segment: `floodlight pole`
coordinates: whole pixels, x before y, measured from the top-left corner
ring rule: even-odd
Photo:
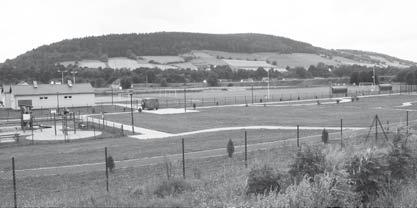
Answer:
[[[134,135],[135,133],[134,129],[134,125],[133,110],[133,100],[132,99],[133,93],[130,93],[130,96],[131,100],[130,98],[131,108],[131,119],[132,131]]]
[[[57,98],[56,96],[57,100],[57,113],[59,113],[60,112],[59,107],[59,92],[57,92],[56,94]]]
[[[184,110],[186,113],[186,88],[184,88]]]
[[[272,68],[269,70],[268,71],[268,87],[267,96],[267,100],[269,103],[270,95],[270,71]]]

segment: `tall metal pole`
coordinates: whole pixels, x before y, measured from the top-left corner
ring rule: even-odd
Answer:
[[[60,111],[59,104],[59,92],[56,93],[57,103],[57,113],[61,112]]]
[[[267,101],[269,101],[270,97],[270,70],[268,70],[268,88],[267,97]]]
[[[133,109],[133,99],[132,101],[133,97],[132,99],[133,93],[130,93],[130,96],[131,100],[130,98],[131,108],[131,121],[132,131],[134,135],[135,133],[134,128],[134,124]]]
[[[55,116],[53,116],[54,122],[54,128],[55,136],[57,136],[56,122],[56,113],[52,114]]]
[[[186,101],[186,88],[184,88],[184,110],[186,113],[186,104],[187,106]]]
[[[17,208],[17,198],[16,183],[15,168],[15,161],[13,156],[12,159],[12,168],[13,182],[14,198],[14,207]]]
[[[185,149],[184,145],[185,146],[184,142],[184,138],[182,138],[182,164],[183,172],[183,176],[184,180],[186,178],[185,171]]]
[[[252,83],[251,89],[251,93],[252,105],[254,103],[253,94],[253,85]]]

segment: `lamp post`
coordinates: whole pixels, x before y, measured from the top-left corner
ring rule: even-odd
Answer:
[[[134,135],[135,133],[134,129],[134,125],[133,110],[133,100],[132,99],[133,93],[130,93],[130,96],[131,100],[130,98],[131,110],[131,121],[132,131]]]

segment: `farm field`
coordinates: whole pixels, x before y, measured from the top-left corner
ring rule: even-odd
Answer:
[[[298,125],[302,126],[321,127],[339,127],[341,118],[345,127],[366,127],[370,125],[374,116],[378,114],[382,121],[397,122],[403,122],[405,119],[405,110],[415,108],[415,106],[401,107],[402,103],[417,101],[416,95],[393,95],[386,96],[361,98],[358,102],[351,102],[338,104],[318,105],[311,101],[312,105],[292,106],[285,103],[279,104],[272,104],[265,107],[261,105],[245,107],[241,106],[231,106],[207,108],[196,108],[200,112],[193,113],[161,115],[150,113],[135,113],[134,118],[135,126],[146,128],[169,133],[177,133],[224,127],[265,126],[294,126]],[[105,117],[108,120],[125,124],[130,124],[130,116],[127,114],[112,114]]]

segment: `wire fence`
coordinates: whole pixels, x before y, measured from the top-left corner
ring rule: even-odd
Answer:
[[[347,97],[366,96],[410,93],[417,92],[417,85],[394,85],[391,91],[381,91],[375,88],[367,87],[357,87],[349,89],[347,93],[331,93],[330,88],[321,88],[317,92],[305,89],[289,91],[270,90],[264,87],[248,90],[244,93],[231,91],[226,93],[217,92],[212,95],[198,92],[193,93],[192,90],[179,90],[174,93],[168,94],[162,92],[150,95],[144,94],[133,94],[132,99],[129,93],[119,93],[114,95],[115,98],[110,101],[108,96],[106,99],[98,99],[97,104],[93,106],[74,107],[46,108],[41,107],[37,109],[32,110],[32,116],[39,119],[46,118],[53,118],[53,110],[61,109],[60,113],[64,108],[79,115],[108,113],[117,112],[129,112],[131,107],[136,111],[141,107],[141,99],[151,96],[158,99],[159,103],[159,108],[195,108],[215,106],[232,105],[259,104],[265,104],[273,102],[313,100],[335,98]],[[4,109],[0,109],[0,125],[11,125],[17,120],[21,119],[21,114],[20,110]]]
[[[14,158],[10,162],[10,167],[0,171],[0,180],[14,185],[14,191],[9,190],[10,194],[16,192],[19,197],[19,180],[28,177],[47,175],[78,174],[92,172],[103,172],[102,176],[105,183],[102,184],[103,189],[110,187],[109,190],[112,191],[111,173],[109,178],[109,155],[114,161],[116,169],[120,169],[132,167],[140,168],[147,168],[153,166],[152,170],[156,171],[155,175],[163,175],[169,178],[170,177],[198,178],[205,170],[204,160],[210,161],[213,158],[219,158],[218,161],[227,160],[227,155],[226,146],[209,149],[206,148],[196,151],[196,146],[201,146],[201,144],[191,138],[178,138],[170,142],[171,148],[171,154],[167,155],[158,155],[151,157],[143,157],[128,159],[123,159],[123,157],[112,153],[114,149],[103,150],[103,160],[91,163],[67,165],[52,167],[33,167],[26,169],[19,168],[19,160]],[[265,129],[253,131],[242,130],[229,137],[235,142],[234,155],[235,161],[243,167],[248,167],[259,155],[260,150],[266,151],[271,149],[277,152],[281,152],[285,154],[295,154],[297,150],[306,145],[318,145],[322,144],[321,128],[313,132],[309,129],[299,126],[293,129],[290,134],[283,135],[279,138],[263,138],[266,137],[273,137]],[[377,115],[373,120],[369,122],[369,126],[361,128],[353,128],[343,126],[343,119],[340,123],[340,128],[329,129],[329,143],[336,145],[344,148],[349,145],[365,145],[372,146],[392,141],[395,135],[400,134],[407,136],[417,133],[417,120],[409,120],[408,111],[405,117],[401,122],[382,122]],[[132,131],[120,124],[114,122],[110,122],[99,118],[92,118],[80,115],[75,121],[87,125],[83,128],[112,132],[112,135],[118,136],[127,134]],[[16,199],[9,194],[8,204],[19,203],[19,198]],[[226,144],[228,137],[220,142]],[[279,155],[275,158],[279,161]]]

